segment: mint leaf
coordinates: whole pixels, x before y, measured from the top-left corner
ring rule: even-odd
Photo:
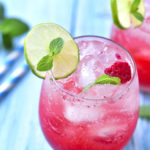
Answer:
[[[84,92],[86,91],[94,85],[97,84],[112,84],[116,85],[121,84],[121,82],[120,78],[116,77],[112,77],[108,75],[104,74],[100,76],[95,80],[95,82],[88,85],[81,91]]]
[[[4,18],[4,7],[2,3],[0,3],[0,20],[3,20]]]
[[[138,11],[139,3],[140,5],[141,0],[134,0],[134,2],[132,3],[130,12],[133,13]]]
[[[112,84],[116,85],[121,83],[121,82],[120,78],[116,77],[112,77],[108,75],[104,74],[99,77],[98,78],[95,82],[95,84]]]
[[[135,16],[133,17],[137,17],[135,18],[142,22],[144,21],[144,17],[139,13],[137,12],[131,13]]]
[[[3,34],[8,34],[12,37],[15,37],[23,34],[28,31],[29,28],[27,24],[18,19],[14,18],[9,18],[11,19],[4,19],[1,24],[1,28],[0,28]]]
[[[57,38],[51,41],[49,47],[51,56],[52,55],[53,56],[59,53],[62,49],[64,44],[64,40],[63,39],[59,37],[60,38]]]
[[[44,56],[42,59],[41,59],[37,65],[37,70],[40,71],[47,71],[51,69],[53,65],[53,58],[49,55]]]
[[[150,106],[145,106],[147,105],[143,106],[140,106],[140,109],[139,116],[143,118],[150,118]]]
[[[12,39],[10,35],[8,34],[2,34],[2,41],[5,48],[10,49],[12,48],[13,44],[12,43]]]

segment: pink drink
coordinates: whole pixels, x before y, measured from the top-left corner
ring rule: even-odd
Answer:
[[[144,22],[142,26],[136,29],[132,27],[130,29],[126,30],[121,30],[114,26],[113,25],[112,31],[111,38],[115,41],[119,43],[124,46],[127,50],[129,50],[135,61],[137,66],[141,90],[145,91],[150,92],[150,52],[150,0],[146,0],[145,2],[146,10],[146,17]]]
[[[65,79],[57,80],[49,80],[49,75],[43,82],[40,99],[39,111],[41,126],[45,136],[50,145],[56,150],[121,150],[127,143],[131,137],[137,123],[139,108],[139,92],[137,72],[133,60],[127,51],[112,41],[99,37],[94,37],[77,37],[75,40],[79,47],[80,51],[80,62],[76,71],[70,76]],[[117,61],[128,62],[131,68],[132,76],[131,80],[124,84],[118,85],[112,85],[108,84],[102,85],[95,85],[84,93],[81,93],[82,89],[88,84],[92,82],[103,73],[104,75],[104,69],[110,66]]]

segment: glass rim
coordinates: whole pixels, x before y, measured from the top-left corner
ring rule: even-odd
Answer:
[[[82,38],[96,38],[105,40],[111,42],[116,45],[117,45],[126,52],[129,56],[131,60],[131,62],[133,65],[133,74],[131,79],[126,85],[122,91],[118,93],[113,95],[114,96],[110,96],[105,98],[88,98],[81,96],[77,94],[75,94],[65,89],[58,83],[57,84],[57,80],[54,77],[53,72],[52,74],[52,70],[50,71],[52,79],[52,80],[59,89],[63,92],[77,99],[84,100],[93,101],[97,101],[108,100],[116,98],[122,96],[130,86],[132,82],[135,77],[136,71],[136,67],[135,62],[133,58],[129,52],[129,51],[126,50],[123,46],[116,42],[108,38],[102,37],[103,36],[91,35],[85,35],[81,36],[78,36],[73,38],[74,40]]]

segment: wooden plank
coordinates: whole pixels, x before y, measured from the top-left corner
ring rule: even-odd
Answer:
[[[109,0],[103,1],[92,0],[94,1],[81,0],[80,3],[78,10],[77,29],[75,34],[76,36],[83,35],[97,35],[107,37],[109,37],[110,34],[112,21],[111,16],[110,2]],[[150,121],[140,119],[139,118],[138,123],[136,130],[132,139],[128,144],[125,149],[126,150],[146,150],[150,149]],[[141,93],[141,103],[144,104],[150,104],[150,94],[145,94]]]
[[[37,78],[30,72],[10,94],[4,99],[0,103],[0,150],[42,150],[50,150],[52,149],[48,144],[44,137],[40,128],[38,116],[38,109],[39,97],[41,85],[42,80]],[[8,11],[8,15],[14,16],[18,16],[30,23],[31,27],[39,23],[47,22],[51,22],[56,23],[61,25],[69,31],[75,29],[70,26],[72,25],[71,20],[73,13],[72,11],[75,10],[74,5],[76,0],[65,0],[62,2],[58,0],[53,1],[45,0],[46,1],[40,0],[38,1],[34,0],[30,1],[30,0],[23,1],[15,0],[6,1]],[[21,64],[23,59],[18,62],[18,66]],[[18,4],[16,5],[14,10],[14,8],[14,4]]]
[[[95,0],[89,1],[85,0],[81,0],[80,3],[77,14],[78,18],[77,21],[77,29],[75,34],[76,36],[85,35],[98,35],[100,36],[109,37],[110,28],[111,26],[111,22],[112,22],[110,13],[111,13],[109,6],[110,1],[108,0],[104,1],[100,0],[100,1]]]
[[[138,122],[135,133],[134,133],[135,149],[136,150],[149,150],[150,148],[150,120],[144,119],[139,119]],[[140,99],[141,106],[142,105],[150,105],[150,94],[141,92]]]
[[[7,11],[6,15],[9,16],[14,17],[18,17],[22,19],[28,23],[32,26],[35,26],[36,24],[43,23],[51,22],[56,23],[63,26],[66,29],[70,30],[72,12],[73,0],[64,0],[62,1],[58,0],[52,1],[54,0],[37,0],[39,1],[33,0],[20,1],[18,0],[7,0],[9,1],[2,0],[4,3],[7,9]],[[15,9],[14,7],[14,3],[18,5],[15,5]]]
[[[79,35],[98,35],[106,37],[109,37],[111,25],[111,18],[110,13],[109,0],[102,1],[102,0],[96,1],[98,0],[89,1],[91,0],[64,0],[63,3],[58,0],[53,1],[45,0],[46,1],[40,0],[39,1],[33,0],[20,1],[18,0],[8,0],[10,1],[1,0],[6,3],[8,12],[7,14],[13,16],[18,16],[29,22],[31,26],[43,22],[54,22],[61,25],[68,30],[72,31],[72,35],[78,36]],[[46,142],[40,128],[38,118],[38,101],[40,90],[41,80],[35,77],[31,72],[24,79],[4,101],[0,102],[0,150],[34,150],[32,149],[41,150],[51,150],[50,146]],[[150,150],[150,122],[144,119],[139,119],[136,131],[134,134],[134,138],[135,148],[131,147],[132,143],[131,141],[125,150]],[[149,104],[150,100],[150,95],[144,94],[140,96],[143,100],[141,102],[145,104]],[[78,10],[77,14],[77,19],[74,13],[76,9]],[[22,59],[18,63],[19,66],[22,62]],[[77,3],[80,3],[78,8]],[[76,25],[76,18],[78,23]],[[16,4],[14,8],[14,4]],[[77,30],[73,29],[77,28]]]

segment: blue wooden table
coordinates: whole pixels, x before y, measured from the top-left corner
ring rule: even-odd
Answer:
[[[110,4],[110,0],[45,0],[1,0],[6,6],[7,10],[6,11],[7,16],[10,16],[22,18],[24,21],[28,22],[31,27],[37,24],[47,22],[51,22],[56,23],[62,26],[70,32],[71,32],[72,36],[87,35],[98,35],[106,37],[109,37],[112,23],[111,17]],[[39,123],[38,114],[38,109],[39,97],[41,85],[42,80],[36,77],[29,71],[26,75],[9,94],[9,95],[0,101],[0,150],[53,150],[46,141],[41,131]],[[150,150],[150,121],[143,119],[139,119],[136,130],[132,139],[126,147],[125,150]],[[7,74],[1,83],[9,79],[11,73],[16,69],[21,66],[24,62],[24,58],[23,53],[22,55]],[[150,104],[150,95],[148,94],[141,93],[141,104]],[[5,52],[1,47],[0,52],[0,64],[2,64],[9,52]],[[16,44],[18,44],[19,39],[17,39]]]

